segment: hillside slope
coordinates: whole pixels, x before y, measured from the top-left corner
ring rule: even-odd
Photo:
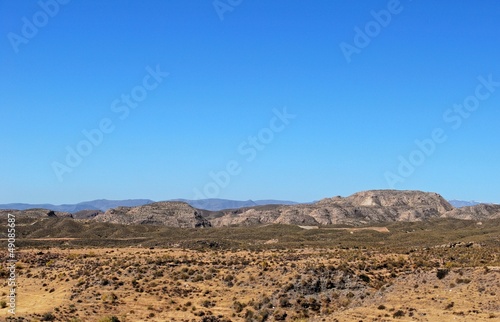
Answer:
[[[111,209],[103,213],[96,215],[92,220],[99,222],[106,222],[124,224],[144,224],[163,225],[173,227],[187,228],[210,227],[211,223],[200,215],[202,214],[199,211],[185,203],[179,202],[158,202],[136,207],[119,207],[115,209]]]
[[[418,221],[441,217],[446,213],[454,209],[440,194],[417,191],[375,190],[356,193],[346,198],[339,197],[327,198],[313,204],[306,204],[257,208],[251,208],[238,213],[232,212],[211,220],[214,226],[246,225],[263,224],[291,224],[312,226],[321,225],[344,224],[358,225],[370,222]]]
[[[446,217],[469,220],[486,220],[491,219],[500,218],[500,205],[486,204],[477,204],[479,205],[460,207],[462,208],[456,208],[445,214]]]
[[[280,205],[276,204],[251,206],[242,208],[213,211],[195,208],[184,202],[165,201],[134,207],[120,207],[109,209],[104,213],[98,210],[81,211],[73,214],[65,212],[56,212],[45,209],[9,210],[0,210],[0,216],[6,216],[8,212],[20,217],[33,218],[44,218],[48,217],[65,218],[132,225],[142,225],[146,224],[185,228],[236,226],[249,226],[269,224],[285,224],[305,226],[317,226],[345,224],[357,226],[369,223],[396,222],[410,222],[427,221],[437,218],[452,218],[470,220],[484,220],[500,218],[500,205],[482,204],[459,208],[455,208],[439,194],[419,191],[371,190],[356,193],[347,197],[340,197],[326,198],[310,204]]]

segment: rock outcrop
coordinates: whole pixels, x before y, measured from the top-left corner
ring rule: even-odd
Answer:
[[[19,210],[0,210],[0,216],[5,216],[6,217],[10,214],[14,215],[18,218],[50,218],[48,217],[57,218],[72,218],[72,214],[67,212],[54,211],[46,209],[38,208],[33,209]]]
[[[136,207],[120,207],[113,209],[108,209],[105,213],[96,215],[93,220],[100,222],[106,222],[124,224],[144,224],[163,225],[173,227],[189,228],[206,227],[210,227],[211,223],[203,217],[200,212],[186,203],[180,202],[158,202]]]
[[[346,198],[339,197],[327,198],[313,204],[305,204],[286,206],[279,206],[269,209],[261,209],[255,207],[239,213],[228,213],[221,217],[212,220],[213,226],[249,225],[262,224],[290,224],[311,226],[318,225],[345,224],[357,225],[372,222],[417,221],[440,217],[444,214],[454,209],[440,194],[417,191],[375,190],[356,193]]]
[[[472,206],[467,206],[460,208],[456,208],[446,213],[445,217],[460,219],[469,220],[484,220],[500,218],[500,205],[488,204],[480,204]]]
[[[100,210],[82,210],[72,214],[74,219],[91,219],[95,217],[100,214],[103,214],[104,212]]]
[[[378,190],[370,190],[356,193],[347,197],[340,197],[326,198],[311,204],[279,205],[275,204],[217,211],[211,211],[195,208],[184,202],[173,201],[152,203],[145,205],[133,207],[119,207],[107,210],[104,214],[98,210],[79,211],[73,214],[42,209],[14,210],[0,210],[0,218],[10,213],[20,217],[31,218],[70,218],[130,225],[135,224],[146,224],[185,228],[233,226],[248,226],[268,224],[285,224],[305,226],[319,226],[340,224],[357,225],[372,223],[406,221],[404,222],[424,221],[436,218],[452,218],[468,220],[486,220],[500,218],[500,205],[482,204],[459,208],[455,208],[438,194],[418,191]]]

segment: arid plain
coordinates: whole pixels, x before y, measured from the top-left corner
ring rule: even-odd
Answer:
[[[8,267],[3,263],[0,270],[3,280],[1,318],[7,321],[257,321],[493,321],[500,318],[500,218],[460,219],[441,215],[424,207],[414,206],[416,213],[430,214],[428,218],[411,221],[385,206],[371,204],[357,207],[353,213],[383,214],[385,210],[400,220],[375,220],[355,225],[343,223],[324,225],[311,225],[311,219],[301,223],[262,223],[224,226],[174,227],[158,224],[116,223],[90,219],[78,219],[35,211],[16,213],[16,266],[17,280],[16,315],[8,312]],[[198,212],[198,220],[211,223],[221,222],[225,215],[234,223],[243,212],[249,218],[257,218],[256,211],[269,212],[275,207],[214,213]],[[118,214],[120,219],[144,215],[144,209],[117,209],[106,216]],[[319,213],[324,220],[326,212],[313,207],[311,218]],[[300,211],[291,213],[300,221],[308,214]],[[157,208],[150,220],[160,217],[161,212]],[[5,260],[8,255],[6,248],[1,254]],[[458,209],[443,209],[448,214]],[[171,221],[172,213],[164,212]]]

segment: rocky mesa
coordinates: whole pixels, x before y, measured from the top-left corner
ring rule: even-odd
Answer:
[[[289,224],[313,226],[322,225],[343,224],[358,225],[373,222],[419,221],[442,216],[449,211],[454,209],[440,194],[417,191],[380,190],[372,190],[357,193],[345,198],[339,196],[331,198],[327,198],[313,204],[304,204],[288,206],[262,207],[255,207],[238,212],[229,212],[222,216],[211,221],[214,226],[248,225],[261,224]]]

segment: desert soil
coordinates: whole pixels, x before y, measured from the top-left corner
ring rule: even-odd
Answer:
[[[422,250],[401,254],[365,249],[308,248],[304,249],[223,250],[154,249],[135,247],[134,248],[36,249],[19,250],[16,311],[14,316],[8,312],[8,307],[0,309],[1,319],[6,320],[11,316],[23,321],[112,321],[113,315],[120,321],[398,321],[492,321],[500,319],[500,269],[496,266],[497,256],[484,249],[468,250],[470,262],[462,261],[452,249]],[[8,286],[5,277],[2,289],[4,299],[8,302]],[[1,271],[4,276],[7,268],[4,264]]]

